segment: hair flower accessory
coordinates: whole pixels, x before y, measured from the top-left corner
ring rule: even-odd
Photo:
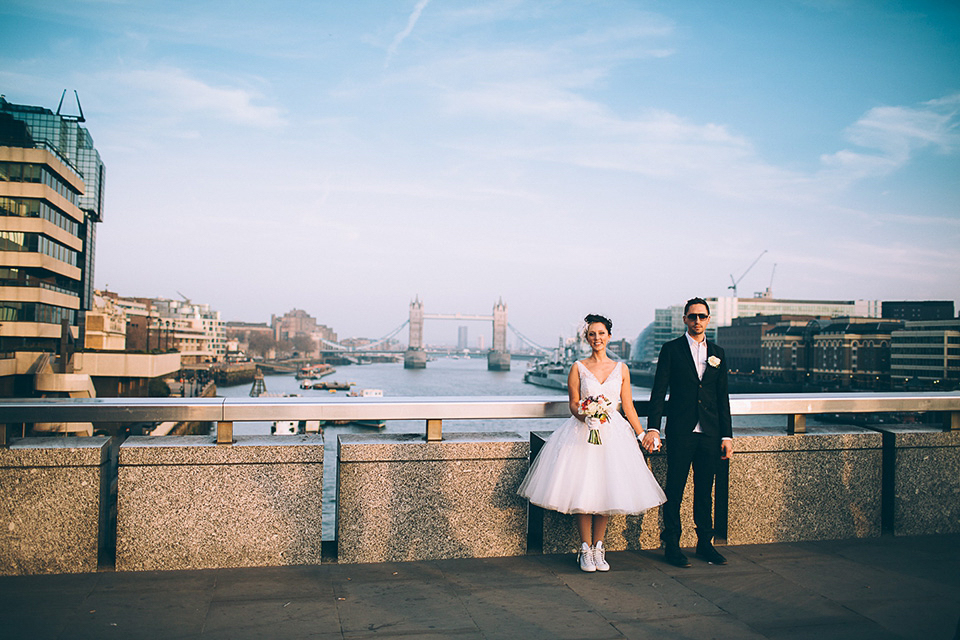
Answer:
[[[719,357],[713,355],[708,357],[707,362],[710,366],[715,368],[719,367],[721,361]]]
[[[595,396],[589,396],[581,400],[579,407],[580,414],[586,416],[585,422],[590,429],[588,437],[588,443],[598,445],[602,444],[598,425],[608,422],[610,418],[609,413],[612,403],[603,394]]]

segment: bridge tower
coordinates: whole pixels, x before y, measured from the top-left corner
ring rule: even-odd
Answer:
[[[414,301],[410,303],[409,322],[409,335],[408,348],[405,352],[404,357],[404,368],[409,369],[421,369],[426,367],[427,357],[426,353],[423,348],[423,335],[424,315],[423,304],[417,295]]]
[[[511,358],[507,346],[507,306],[503,303],[501,298],[493,308],[493,332],[492,347],[488,354],[488,370],[495,371],[509,371]]]

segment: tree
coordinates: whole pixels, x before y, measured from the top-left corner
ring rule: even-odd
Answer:
[[[278,355],[281,354],[288,356],[294,351],[293,343],[289,340],[282,340],[276,343],[276,348]]]
[[[316,348],[315,342],[313,340],[310,336],[301,333],[296,335],[292,340],[293,348],[302,356],[308,356],[313,354]]]
[[[252,332],[248,334],[247,343],[247,348],[251,353],[258,354],[263,358],[266,358],[268,353],[277,347],[277,342],[272,335],[258,332],[257,334]]]

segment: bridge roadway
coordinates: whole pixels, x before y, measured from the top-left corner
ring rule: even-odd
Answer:
[[[960,534],[722,547],[730,563],[722,568],[695,561],[690,569],[678,569],[664,563],[658,551],[609,553],[612,570],[604,575],[579,572],[571,554],[382,564],[338,565],[130,573],[117,572],[0,578],[0,613],[3,638],[286,638],[498,638],[543,639],[640,638],[705,640],[709,638],[928,639],[957,639],[960,614]]]

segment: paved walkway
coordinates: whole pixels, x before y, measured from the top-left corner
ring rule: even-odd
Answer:
[[[135,573],[102,572],[95,574],[0,578],[0,638],[505,638],[534,639],[653,638],[657,640],[727,638],[773,638],[858,639],[913,638],[931,640],[955,638],[960,617],[960,535],[726,547],[721,548],[731,564],[720,568],[691,559],[694,567],[679,570],[663,563],[659,552],[624,552],[607,554],[613,570],[605,574],[585,574],[577,569],[572,555],[435,561],[410,563]]]

